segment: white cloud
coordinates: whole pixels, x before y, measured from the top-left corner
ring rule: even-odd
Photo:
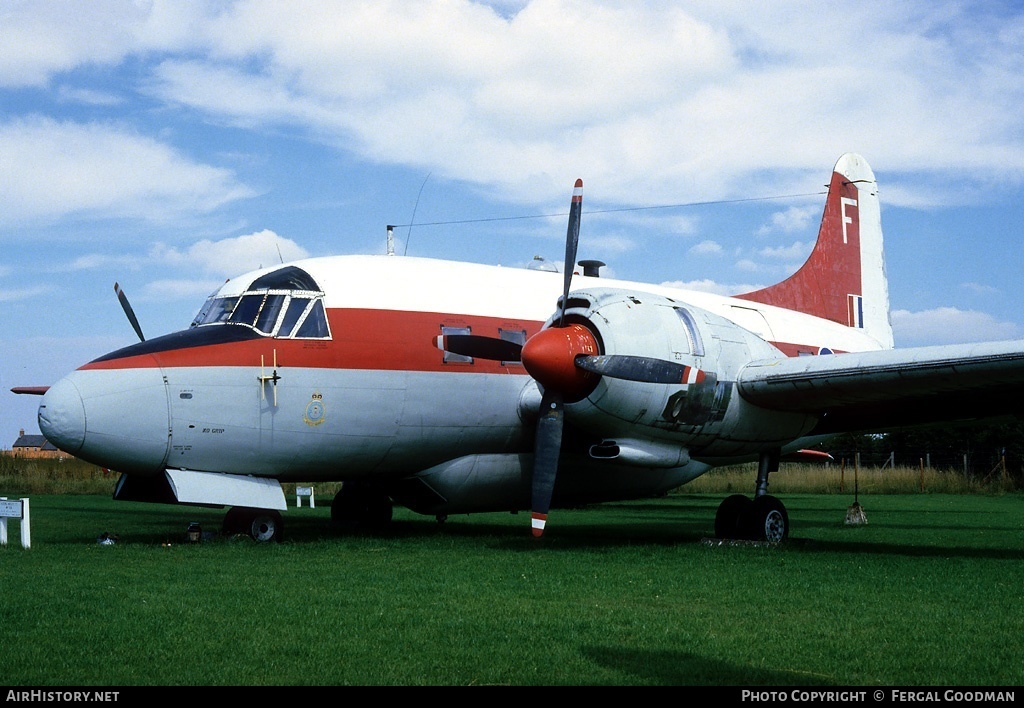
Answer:
[[[721,245],[714,241],[709,240],[705,240],[689,248],[689,253],[696,255],[713,255],[721,254],[723,251]]]
[[[1024,332],[1020,326],[1011,322],[1000,321],[986,313],[947,307],[917,312],[905,310],[893,310],[890,315],[897,346],[915,346],[1005,340],[1024,337]]]
[[[616,3],[583,6],[554,0],[534,0],[509,18],[472,2],[401,3],[381,2],[358,6],[310,5],[301,14],[284,4],[257,2],[235,4],[204,29],[210,60],[169,58],[159,70],[158,94],[244,124],[288,122],[305,127],[375,160],[428,167],[445,176],[489,185],[513,197],[537,200],[578,174],[585,174],[630,203],[668,203],[682,191],[695,199],[801,192],[820,186],[822,168],[851,146],[891,170],[927,170],[956,164],[962,177],[995,170],[1020,181],[1024,152],[1013,98],[1024,90],[1012,29],[1021,19],[988,16],[979,7],[967,17],[951,17],[925,6],[869,5],[836,13],[797,11],[798,6],[741,12],[737,7],[666,8],[664,4]],[[797,208],[778,213],[774,228],[797,229],[813,213]],[[894,179],[892,193],[910,200],[933,189],[917,180],[904,186]]]
[[[772,214],[769,223],[758,229],[757,235],[766,235],[778,231],[789,233],[806,229],[813,219],[821,216],[821,205],[816,206],[794,207]]]
[[[308,257],[310,253],[290,239],[284,238],[269,230],[214,241],[204,240],[195,243],[183,250],[161,244],[155,245],[149,256],[152,261],[170,266],[196,268],[213,275],[229,277],[252,270]]]
[[[974,293],[980,295],[992,295],[1000,292],[999,289],[989,284],[982,284],[971,282],[961,283],[961,287]]]
[[[636,248],[636,242],[631,238],[626,236],[613,234],[589,236],[585,239],[584,249],[587,253],[608,254],[617,254],[631,251]]]
[[[0,288],[0,302],[9,302],[33,298],[48,292],[48,288],[41,286],[35,286],[24,288],[10,288],[6,289]]]
[[[662,286],[684,290],[690,290],[709,293],[726,296],[733,296],[739,294],[750,292],[760,289],[765,286],[758,285],[742,284],[724,284],[708,279],[700,279],[702,280],[684,281],[669,281],[661,283]]]
[[[166,145],[122,127],[103,124],[84,124],[34,117],[0,125],[0,200],[5,206],[0,212],[0,222],[15,223],[36,220],[47,221],[74,214],[106,218],[121,217],[161,220],[175,214],[207,212],[228,202],[253,195],[253,191],[237,183],[228,170],[196,163]]]
[[[977,197],[983,174],[1017,186],[1024,180],[1020,100],[1024,92],[1024,64],[1019,51],[1024,19],[1004,9],[974,4],[968,12],[930,3],[868,3],[833,12],[809,11],[807,4],[710,3],[683,7],[662,3],[614,2],[583,4],[554,0],[486,5],[465,0],[303,4],[253,0],[232,3],[108,2],[25,4],[6,10],[0,33],[0,74],[7,85],[44,85],[74,68],[116,65],[138,57],[145,92],[172,103],[199,109],[220,123],[298,128],[369,160],[413,166],[499,191],[508,198],[539,201],[580,174],[601,184],[620,204],[674,203],[682,193],[694,201],[810,191],[821,187],[823,169],[843,151],[854,148],[887,171],[885,198],[892,204],[948,204]],[[801,229],[817,211],[796,207],[775,214],[770,229]]]
[[[766,247],[758,250],[758,255],[767,258],[802,262],[806,260],[813,247],[813,243],[806,243],[797,241],[789,246],[781,247]]]
[[[199,298],[204,299],[224,283],[223,279],[209,279],[205,280],[185,279],[161,279],[147,283],[144,288],[140,300],[145,301],[162,301]]]

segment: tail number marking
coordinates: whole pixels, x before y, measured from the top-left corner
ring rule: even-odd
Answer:
[[[844,245],[848,243],[847,224],[852,224],[853,222],[852,217],[847,215],[846,209],[848,205],[857,208],[857,200],[855,199],[845,197],[841,197],[841,211],[842,221],[843,241]]]

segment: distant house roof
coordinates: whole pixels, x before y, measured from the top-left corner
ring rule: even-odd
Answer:
[[[38,448],[42,450],[55,451],[58,449],[42,435],[21,435],[13,445],[12,449],[25,448]]]

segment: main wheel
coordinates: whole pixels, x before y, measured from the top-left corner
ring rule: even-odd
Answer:
[[[222,526],[222,532],[228,535],[239,534],[245,534],[258,542],[280,541],[283,534],[283,518],[278,511],[241,507],[233,507],[226,513]]]
[[[739,539],[744,537],[741,521],[745,513],[751,506],[753,502],[749,497],[741,494],[736,494],[728,497],[723,501],[716,512],[715,523],[715,537],[721,539]]]
[[[788,514],[782,502],[775,497],[768,495],[763,495],[754,499],[751,505],[745,514],[745,519],[740,522],[746,526],[747,536],[750,540],[776,543],[787,539],[789,530]]]
[[[247,530],[251,538],[258,542],[280,542],[283,531],[283,520],[280,514],[275,511],[264,511],[260,510],[249,518]]]

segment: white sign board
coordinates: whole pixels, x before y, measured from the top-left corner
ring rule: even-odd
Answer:
[[[308,497],[310,506],[311,508],[315,508],[315,496],[313,487],[296,487],[296,503],[298,507],[302,507],[302,497]]]
[[[0,517],[5,518],[12,518],[21,519],[23,512],[23,506],[21,501],[0,501]]]
[[[23,498],[18,501],[9,501],[4,497],[0,497],[0,545],[7,545],[7,518],[20,519],[21,543],[24,548],[30,548],[31,544],[29,504],[29,498]]]

